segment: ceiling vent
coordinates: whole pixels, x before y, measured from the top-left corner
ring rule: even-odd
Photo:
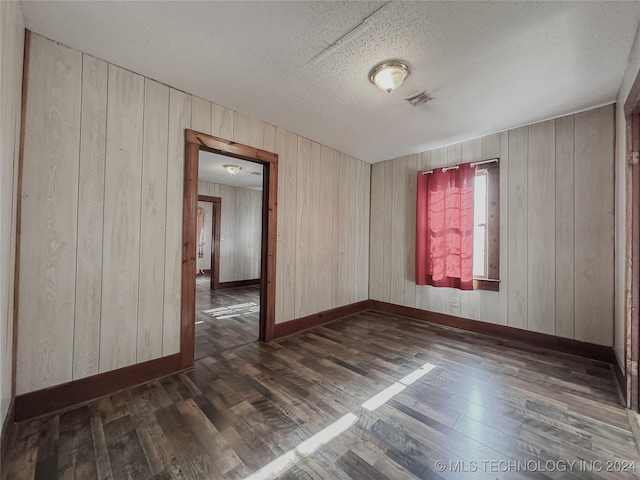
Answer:
[[[262,172],[254,171],[250,173],[252,174],[250,175],[262,175]]]
[[[405,99],[410,105],[414,107],[419,105],[424,104],[433,99],[425,90],[421,92],[417,93],[405,98]]]

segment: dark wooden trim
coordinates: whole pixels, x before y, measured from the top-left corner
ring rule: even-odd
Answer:
[[[211,267],[208,271],[211,276],[211,290],[216,290],[220,288],[219,276],[220,254],[220,242],[221,220],[221,197],[208,196],[198,194],[198,201],[211,202],[214,213],[214,222],[212,226],[211,249]]]
[[[181,371],[181,356],[180,353],[99,374],[52,387],[17,396],[15,402],[15,415],[16,421],[26,420],[85,403],[98,398]]]
[[[374,300],[370,300],[369,308],[375,311],[395,315],[403,316],[461,329],[530,345],[560,352],[579,356],[612,364],[615,360],[612,348],[571,339],[519,329],[502,325],[493,324],[469,319],[402,306]]]
[[[204,274],[210,275],[211,273],[211,269],[205,269],[201,270]]]
[[[188,368],[194,365],[195,306],[195,280],[197,269],[197,241],[196,237],[197,219],[198,156],[199,147],[194,144],[185,142],[185,160],[184,183],[182,246],[181,315],[181,323],[180,350],[182,359],[181,368]]]
[[[24,158],[25,132],[28,88],[31,31],[25,28],[22,89],[20,131],[19,152],[16,194],[16,226],[14,280],[12,349],[11,356],[12,360],[11,371],[11,399],[15,399],[16,387],[17,355],[18,331],[19,293],[20,259],[21,231],[21,211],[22,185]]]
[[[626,405],[626,387],[625,376],[621,365],[616,355],[613,361],[612,368],[614,372],[614,376],[621,395],[622,395],[623,405]]]
[[[186,141],[210,152],[256,162],[264,164],[269,163],[277,163],[278,158],[277,154],[224,139],[191,130],[187,130]]]
[[[16,432],[16,424],[14,421],[14,405],[15,407],[14,399],[12,399],[2,425],[2,430],[0,436],[0,465],[6,465],[9,456],[11,444],[14,444]]]
[[[183,369],[193,365],[194,349],[196,248],[195,250],[197,194],[198,153],[200,149],[216,153],[259,163],[264,166],[263,185],[260,296],[261,305],[259,322],[260,326],[259,340],[267,342],[274,338],[275,326],[275,316],[277,205],[278,154],[240,144],[224,139],[186,129],[185,134],[185,181],[183,227],[182,313],[181,322],[181,352],[183,360]],[[195,181],[192,179],[195,171]]]
[[[225,282],[221,282],[219,285],[219,289],[226,289],[235,288],[254,285],[260,285],[260,279],[248,279],[250,280],[245,280]]]
[[[297,333],[304,330],[328,323],[337,319],[368,310],[370,306],[370,300],[363,301],[328,310],[275,325],[275,338],[279,338]]]
[[[624,105],[624,112],[625,118],[629,116],[637,110],[638,106],[640,106],[640,71],[635,79],[633,84],[630,90]]]
[[[479,290],[492,291],[499,292],[500,280],[482,279],[473,279],[473,290]]]

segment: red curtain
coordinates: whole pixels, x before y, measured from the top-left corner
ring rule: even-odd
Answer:
[[[464,290],[473,290],[473,269],[474,191],[475,168],[468,164],[461,164],[457,169],[435,169],[430,175],[418,171],[417,186],[416,261],[416,284],[457,288]]]

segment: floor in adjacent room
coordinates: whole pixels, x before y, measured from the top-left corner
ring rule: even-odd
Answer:
[[[640,458],[626,412],[620,405],[610,365],[399,317],[365,312],[267,344],[254,342],[198,360],[193,371],[115,394],[67,412],[20,424],[9,464],[2,466],[12,480],[40,478],[163,479],[334,478],[338,479],[539,478],[636,478],[621,469],[640,466]],[[549,471],[562,465],[565,471]]]
[[[210,290],[210,277],[206,275],[197,275],[196,280],[196,313],[195,346],[195,359],[199,359],[227,349],[257,341],[259,333],[260,285],[256,285],[243,287],[224,289],[214,291]]]

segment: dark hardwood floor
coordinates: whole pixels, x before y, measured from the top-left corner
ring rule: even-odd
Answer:
[[[206,275],[199,275],[196,279],[196,306],[195,359],[199,359],[227,349],[257,341],[259,334],[259,317],[260,289],[259,285],[212,291],[210,289],[210,277]]]
[[[637,478],[629,469],[639,467],[640,458],[625,409],[620,406],[610,365],[402,318],[366,312],[268,344],[254,342],[200,359],[192,371],[125,391],[67,412],[20,424],[9,464],[2,467],[9,479],[246,479],[269,478],[298,479],[410,479]]]

